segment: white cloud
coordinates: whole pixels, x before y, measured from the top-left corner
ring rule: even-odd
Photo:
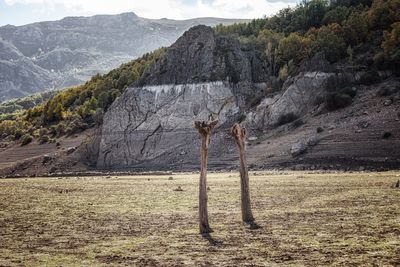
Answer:
[[[42,10],[50,11],[56,9],[63,8],[66,15],[83,14],[87,15],[100,14],[114,14],[133,11],[139,16],[149,18],[160,18],[165,17],[173,19],[182,19],[207,16],[208,17],[245,18],[256,18],[265,15],[271,15],[290,4],[286,2],[287,0],[268,2],[265,0],[243,0],[239,1],[231,0],[197,0],[194,4],[183,3],[179,0],[145,0],[143,1],[133,0],[42,0],[5,0],[6,4],[11,5],[20,4],[31,5]]]
[[[200,0],[198,0],[195,8],[190,8],[186,10],[187,13],[191,13],[190,17],[196,17],[196,14],[201,14],[201,16],[227,17],[236,18],[258,18],[264,15],[271,15],[276,13],[283,8],[288,7],[288,3],[281,2],[277,2],[271,3],[264,0],[242,0],[238,1],[230,0],[215,0],[211,2],[207,2]]]

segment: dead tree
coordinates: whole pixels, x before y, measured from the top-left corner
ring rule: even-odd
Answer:
[[[209,145],[211,138],[211,132],[218,122],[218,120],[214,120],[212,121],[195,121],[195,128],[199,131],[202,143],[201,144],[201,167],[199,189],[199,223],[200,233],[204,234],[212,232],[212,230],[209,225],[208,219],[207,202],[207,171],[208,151]]]
[[[241,200],[242,220],[245,222],[253,222],[254,220],[251,209],[250,197],[249,186],[249,179],[247,163],[246,154],[246,145],[245,140],[246,142],[247,133],[246,129],[241,127],[237,122],[232,127],[230,131],[235,140],[237,144],[239,149],[240,163],[240,170],[241,192]]]

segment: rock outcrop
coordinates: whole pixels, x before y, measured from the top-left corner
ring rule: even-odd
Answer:
[[[301,73],[293,78],[289,78],[284,85],[281,93],[274,96],[264,98],[261,103],[257,106],[256,110],[248,115],[246,123],[253,128],[270,128],[285,122],[285,117],[293,120],[303,116],[315,108],[315,106],[322,103],[327,93],[332,90],[345,87],[355,82],[356,79],[354,75],[342,73],[306,72],[305,73]]]
[[[226,131],[231,124],[246,107],[246,99],[260,89],[268,78],[266,74],[259,69],[263,64],[255,54],[258,49],[250,49],[244,50],[238,42],[228,37],[216,36],[210,27],[202,26],[196,26],[187,32],[172,45],[161,59],[132,87],[127,89],[125,93],[117,100],[113,104],[105,115],[98,162],[98,166],[103,168],[120,167],[131,167],[139,164],[157,164],[165,166],[169,164],[178,163],[183,160],[188,164],[197,163],[198,136],[193,127],[193,120],[205,120],[210,116],[215,116],[219,118],[219,124],[216,135],[212,138],[218,145],[210,148],[216,153],[210,153],[211,158],[217,157],[227,150],[227,146],[220,147]],[[221,135],[217,134],[220,128]]]
[[[238,40],[230,37],[215,35],[213,30],[209,27],[202,25],[191,28],[181,36],[167,51],[164,57],[157,62],[144,76],[136,85],[149,85],[174,84],[194,83],[227,80],[234,84],[247,81],[257,83],[266,81],[269,77],[265,71],[266,63],[261,60],[261,49],[255,49],[255,47],[243,47]]]
[[[149,86],[129,88],[123,96],[116,101],[105,115],[100,146],[98,166],[103,168],[118,167],[129,167],[143,163],[159,165],[176,164],[182,160],[191,160],[184,154],[197,155],[194,151],[198,148],[198,135],[193,127],[193,120],[207,120],[211,114],[218,116],[221,126],[237,113],[239,109],[231,88],[227,82],[215,82],[192,84]],[[214,146],[213,152],[224,150]],[[219,137],[214,137],[213,142],[217,139]]]

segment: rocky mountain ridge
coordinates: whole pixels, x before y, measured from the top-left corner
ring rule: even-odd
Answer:
[[[61,88],[83,83],[98,72],[103,73],[110,70],[127,61],[163,46],[168,46],[172,43],[185,31],[191,27],[200,24],[213,26],[221,23],[226,24],[242,21],[233,19],[201,18],[180,21],[164,19],[155,20],[142,18],[133,13],[125,13],[117,15],[101,15],[89,17],[68,17],[58,21],[40,22],[22,26],[7,25],[0,28],[0,101],[23,96],[38,92],[56,88]]]

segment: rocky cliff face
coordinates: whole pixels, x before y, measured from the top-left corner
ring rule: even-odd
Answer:
[[[252,128],[259,129],[271,128],[281,123],[284,117],[294,119],[300,118],[316,108],[315,107],[321,104],[324,100],[328,91],[338,88],[343,88],[352,84],[356,81],[355,75],[348,73],[318,72],[304,72],[290,79],[284,84],[282,92],[272,97],[268,97],[264,98],[254,111],[249,113],[247,117],[246,124]]]
[[[104,121],[100,146],[100,155],[98,161],[98,167],[129,167],[144,163],[156,165],[178,164],[180,160],[176,156],[181,155],[186,161],[198,154],[194,152],[198,147],[198,134],[193,127],[193,120],[206,120],[211,113],[218,117],[222,126],[240,111],[229,83],[219,81],[206,83],[171,85],[160,85],[129,88],[124,95],[115,102],[105,116]],[[217,148],[212,150],[222,152],[223,149]],[[189,158],[184,158],[189,154]]]
[[[225,80],[235,84],[239,82],[252,82],[257,83],[266,81],[268,76],[265,70],[266,66],[265,62],[261,60],[261,49],[254,49],[257,47],[245,47],[239,43],[236,39],[224,36],[216,36],[211,28],[203,25],[191,28],[191,30],[186,32],[167,50],[166,55],[153,66],[138,83],[138,85],[182,84]]]
[[[132,13],[126,13],[118,15],[85,17],[68,17],[58,21],[36,23],[17,27],[10,25],[0,27],[0,101],[16,97],[21,97],[31,93],[78,84],[85,81],[98,72],[103,73],[112,69],[125,62],[162,46],[167,46],[174,42],[184,31],[197,24],[214,25],[221,23],[228,24],[239,21],[235,20],[212,18],[203,18],[181,21],[170,20],[166,19],[156,20],[141,18]]]
[[[267,75],[259,69],[263,64],[260,60],[254,61],[256,49],[243,51],[239,43],[227,37],[215,36],[211,28],[204,26],[197,26],[186,32],[146,74],[137,84],[130,88],[117,100],[113,104],[106,114],[104,119],[98,164],[99,167],[129,167],[146,164],[166,166],[179,163],[192,164],[197,163],[198,135],[193,126],[194,120],[205,120],[210,116],[219,117],[219,127],[213,138],[213,142],[218,145],[211,147],[212,154],[211,158],[215,158],[227,151],[228,146],[221,146],[225,139],[229,140],[226,135],[231,124],[246,107],[246,98],[259,90],[263,85],[262,81],[268,80]]]

